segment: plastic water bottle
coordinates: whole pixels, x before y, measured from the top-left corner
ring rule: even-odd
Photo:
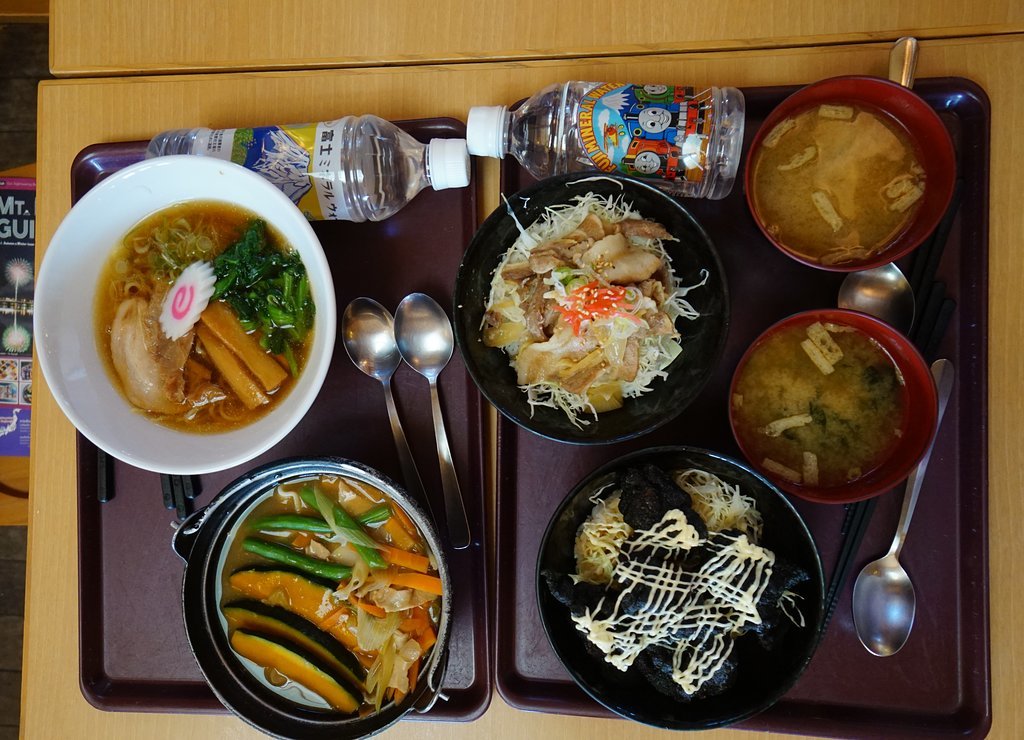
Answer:
[[[510,154],[534,177],[595,170],[620,173],[648,180],[675,196],[723,198],[731,191],[738,169],[744,129],[744,97],[738,89],[729,87],[697,91],[691,87],[573,81],[554,84],[537,93],[512,112],[505,106],[474,107],[469,111],[467,135],[470,154],[501,158]]]
[[[371,115],[345,117],[332,121],[309,124],[230,129],[199,128],[165,131],[151,140],[147,148],[147,158],[180,153],[214,157],[234,162],[260,174],[286,193],[309,220],[381,221],[393,215],[429,184],[435,190],[464,187],[469,184],[469,159],[465,139],[433,139],[426,146],[390,122]]]

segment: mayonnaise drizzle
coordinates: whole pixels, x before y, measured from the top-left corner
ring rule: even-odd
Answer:
[[[757,607],[771,576],[774,554],[750,541],[745,534],[720,533],[704,540],[680,510],[672,509],[651,529],[637,531],[623,545],[611,579],[623,586],[608,617],[598,618],[604,604],[603,598],[594,609],[573,617],[578,629],[605,654],[607,662],[625,672],[641,652],[649,646],[658,645],[673,650],[673,679],[686,693],[693,694],[721,668],[733,650],[734,638],[747,628],[762,623]],[[712,555],[694,571],[683,564],[689,550],[701,546],[709,549]],[[632,597],[634,591],[646,594],[638,609]]]

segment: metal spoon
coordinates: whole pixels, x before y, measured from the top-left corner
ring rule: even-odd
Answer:
[[[941,358],[930,367],[938,390],[938,411],[936,430],[924,456],[908,479],[900,518],[892,545],[885,556],[866,565],[856,579],[852,597],[854,624],[859,640],[870,653],[879,656],[890,656],[899,651],[909,637],[916,611],[916,596],[910,577],[898,561],[916,505],[937,432],[953,388],[954,374],[952,362]]]
[[[415,498],[430,507],[430,500],[426,494],[398,415],[391,387],[391,379],[401,362],[401,357],[394,334],[394,321],[387,309],[372,299],[361,297],[350,302],[344,312],[342,319],[342,330],[345,348],[351,360],[365,374],[379,381],[383,385],[390,424],[405,482],[410,494]]]
[[[895,264],[890,263],[880,267],[849,273],[840,286],[837,303],[840,308],[856,310],[879,318],[903,333],[908,332],[912,326],[915,314],[915,297],[909,281]]]
[[[395,324],[398,347],[405,362],[429,381],[436,443],[440,465],[448,531],[453,549],[467,548],[471,541],[467,517],[448,442],[436,384],[437,377],[450,360],[455,345],[451,324],[443,309],[430,297],[421,293],[413,293],[402,300],[396,311]]]

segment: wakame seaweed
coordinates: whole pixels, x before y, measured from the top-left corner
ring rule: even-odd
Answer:
[[[266,222],[258,218],[249,222],[240,238],[214,259],[213,265],[217,281],[213,298],[225,301],[232,307],[246,331],[260,330],[260,343],[266,350],[286,357],[293,375],[298,375],[294,355],[297,348],[305,339],[312,325],[315,309],[309,290],[308,274],[297,252],[281,252],[268,242]]]

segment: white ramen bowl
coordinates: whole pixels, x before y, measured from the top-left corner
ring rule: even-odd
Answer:
[[[171,156],[144,161],[113,174],[84,195],[63,220],[46,249],[36,284],[34,315],[37,352],[43,375],[59,406],[78,430],[97,446],[125,463],[156,472],[184,475],[202,474],[233,467],[260,455],[288,434],[307,412],[324,382],[332,356],[336,331],[336,300],[330,270],[322,247],[311,226],[287,196],[259,176],[230,162],[191,156]],[[122,237],[137,223],[158,210],[186,201],[217,201],[242,207],[262,218],[298,252],[307,270],[316,311],[313,342],[305,368],[285,400],[255,422],[223,433],[190,433],[161,426],[127,401],[115,386],[99,353],[94,323],[95,295],[104,266]]]

